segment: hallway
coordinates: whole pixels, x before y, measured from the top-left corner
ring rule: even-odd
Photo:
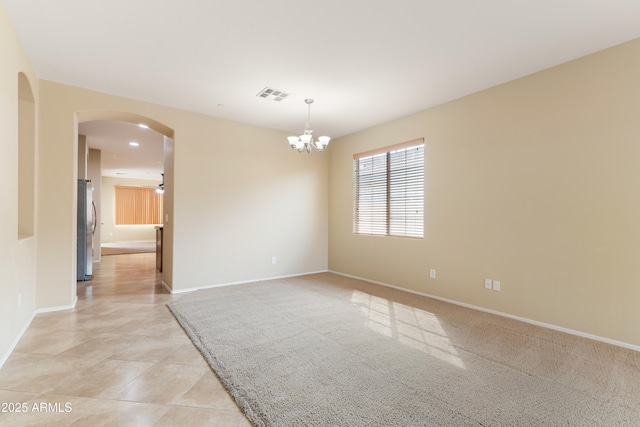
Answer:
[[[161,275],[155,271],[155,253],[105,256],[100,264],[95,264],[92,281],[78,283],[78,301],[75,309],[37,315],[0,372],[0,401],[3,405],[0,415],[0,425],[7,426],[173,426],[177,425],[242,427],[250,425],[233,402],[209,367],[179,326],[165,305],[175,298],[161,285]]]

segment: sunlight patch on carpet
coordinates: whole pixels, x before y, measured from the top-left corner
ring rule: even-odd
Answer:
[[[351,302],[359,308],[367,318],[366,326],[373,331],[395,340],[400,343],[449,363],[459,368],[465,369],[464,362],[460,359],[455,348],[451,343],[436,316],[431,313],[356,290],[354,290],[351,297]]]

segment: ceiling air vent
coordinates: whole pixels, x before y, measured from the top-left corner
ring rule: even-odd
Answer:
[[[267,99],[271,99],[278,102],[281,101],[286,98],[289,94],[279,90],[273,88],[267,87],[264,88],[264,89],[259,92],[256,96]]]

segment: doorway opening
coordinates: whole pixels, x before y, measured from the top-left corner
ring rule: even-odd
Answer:
[[[92,199],[96,204],[92,248],[92,262],[101,262],[103,256],[137,253],[156,253],[158,246],[163,248],[157,255],[162,274],[162,284],[169,290],[171,285],[172,259],[172,239],[165,238],[159,243],[156,236],[172,236],[170,220],[173,212],[173,147],[173,130],[149,118],[135,114],[116,112],[92,112],[78,112],[77,130],[78,146],[78,180],[91,181]],[[141,192],[151,194],[158,212],[151,216],[145,214],[149,207],[120,196],[119,206],[115,193],[127,190],[132,194]],[[126,215],[123,223],[119,210],[128,208],[140,211],[147,218],[154,218],[135,222],[138,215]]]

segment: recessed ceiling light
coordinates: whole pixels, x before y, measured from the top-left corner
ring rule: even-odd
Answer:
[[[149,126],[145,124],[141,123],[137,125],[141,128],[148,129],[149,129]]]
[[[138,142],[131,141],[133,142],[129,142],[129,145],[132,146],[136,147],[140,145],[139,144]]]

